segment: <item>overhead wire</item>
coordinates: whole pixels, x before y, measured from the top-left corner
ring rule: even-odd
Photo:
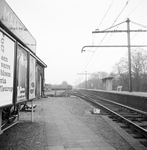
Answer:
[[[144,0],[141,0],[134,8],[127,16],[124,20],[126,20],[126,18],[128,18],[137,8],[143,1]],[[116,54],[115,52],[115,55],[114,55],[105,63],[101,66],[101,68],[106,65],[109,63],[107,62],[109,62],[119,53],[121,52],[119,50]],[[131,22],[135,24],[143,27],[143,28],[147,28],[147,26],[142,25],[132,21]],[[132,38],[131,40],[135,38],[136,37],[138,33],[136,33]],[[146,39],[145,41],[142,43],[145,43]],[[106,28],[106,30],[107,30],[107,29]],[[123,48],[122,47],[122,49],[123,49]]]
[[[127,1],[123,8],[118,15],[110,27],[110,28],[104,30],[110,30],[114,25],[120,16],[123,12],[124,10],[127,6],[130,0],[127,0]],[[106,37],[108,33],[106,33],[103,38],[99,44],[99,45],[103,42]],[[93,64],[95,63],[95,62],[99,57],[103,50],[103,48],[99,53],[99,54],[95,60]],[[88,63],[89,64],[89,63],[91,60],[94,54],[93,54],[91,58]],[[125,22],[123,22],[117,25],[114,26],[117,26],[121,24]],[[110,39],[109,37],[109,39],[106,44],[107,44]],[[112,34],[111,33],[111,35],[112,35]],[[88,66],[88,65],[87,65],[87,66]]]
[[[108,64],[108,62],[110,62],[119,52],[120,54],[120,50],[116,53],[114,54],[116,55],[114,55],[105,63],[99,68],[101,68]],[[145,40],[141,43],[143,44],[147,41]],[[137,49],[139,47],[134,48]],[[123,49],[125,48],[120,48]],[[133,38],[134,38],[134,37],[133,36]]]
[[[109,11],[109,10],[111,7],[114,1],[115,0],[113,0],[111,4],[105,14],[98,27],[99,28],[106,16]],[[127,15],[128,17],[127,18],[131,15],[142,2],[144,0],[141,0],[131,12]],[[127,5],[128,5],[129,1],[129,0],[126,2],[126,4],[115,20],[113,23],[114,24],[117,20]],[[93,54],[91,58],[90,57],[90,61],[86,64],[85,68],[87,68],[88,65],[92,58],[94,54]],[[94,44],[94,42],[95,36],[94,36],[92,44]],[[147,26],[143,26],[141,27],[147,28]],[[115,55],[119,53],[119,51],[118,51],[114,56],[117,56]],[[86,62],[89,56],[89,53],[86,60]],[[112,56],[111,59],[113,58]],[[109,59],[108,62],[110,61]],[[139,23],[138,25],[140,25]],[[111,28],[111,27],[110,26],[110,28]],[[136,35],[135,34],[135,36],[136,36]],[[95,53],[95,52],[94,51],[94,53]]]
[[[141,0],[134,8],[127,16],[127,18],[134,12],[137,8],[143,1],[144,0]],[[125,21],[126,19],[126,18],[124,19]]]
[[[104,16],[101,21],[97,28],[98,30],[104,20],[109,11],[112,6],[114,2],[114,0],[112,0],[112,1]]]
[[[131,12],[131,14],[130,12],[128,16],[133,13],[136,9],[143,1],[144,0],[141,0]],[[110,58],[107,62],[107,63],[106,63],[103,65],[101,66],[105,66],[109,61],[110,62],[111,59],[115,57],[119,52],[120,54],[120,51],[117,52],[117,53]],[[131,21],[129,21],[144,28],[147,28],[147,26],[142,25],[138,23]],[[138,33],[136,33],[132,38],[131,40],[135,38],[136,37]],[[107,30],[111,28],[111,27],[107,29],[104,30]],[[127,18],[128,18],[128,17],[127,16]],[[123,22],[122,21],[122,23],[123,23]],[[122,49],[123,49],[123,48],[122,47]]]
[[[88,52],[88,54],[86,58],[85,62],[87,62],[90,55],[90,52]],[[84,70],[87,63],[85,63],[83,69],[81,70],[83,71],[81,72],[86,71]]]
[[[140,0],[142,1],[138,1],[140,2],[138,3],[137,4],[131,11],[127,16],[126,18],[125,16],[124,22],[128,17],[129,19],[129,17],[138,7],[144,0]],[[133,36],[132,40],[133,39],[137,36],[138,32]],[[132,22],[133,24],[133,21],[129,21]],[[146,26],[145,25],[145,27],[146,27]]]
[[[114,0],[112,0],[112,1],[108,8],[101,21],[97,28],[99,28],[107,15],[114,2]],[[86,65],[83,66],[85,66],[83,70],[82,69],[82,73],[84,69],[85,71],[85,67],[86,69],[93,56],[95,52],[94,52],[92,56],[91,57],[87,63],[87,59],[86,60],[87,64],[86,62]],[[92,44],[94,44],[95,34],[92,42]],[[95,49],[95,51],[96,51],[96,50]]]
[[[97,28],[98,30],[99,28],[106,17],[108,13],[114,2],[114,0],[112,0],[112,1],[106,12],[103,17],[100,23]],[[94,40],[96,35],[94,33],[94,37],[93,42]]]
[[[131,21],[130,22],[132,23],[142,27],[143,28],[147,28],[147,26],[142,25],[138,23]]]
[[[118,26],[126,22],[127,21],[124,21],[116,25],[112,26],[111,27],[104,30],[102,31],[106,31],[111,29],[112,28],[116,27],[115,29],[115,31],[117,27],[118,28]],[[109,41],[113,34],[112,32],[109,38],[106,43],[106,45]],[[96,58],[92,65],[89,67],[92,67],[95,63],[98,58]],[[102,49],[99,54],[100,55],[101,54],[103,49]]]
[[[130,0],[128,0],[122,10],[117,17],[113,23],[114,24],[120,16],[124,10],[127,5],[128,5],[129,1]],[[143,1],[144,0],[141,0],[131,12],[126,16],[128,16],[127,19],[136,9]],[[109,8],[104,16],[98,27],[99,29],[99,27],[102,23],[102,22],[106,16],[106,15],[108,12],[108,11],[111,7],[111,6],[110,4]],[[142,25],[135,22],[131,22],[137,25],[144,27],[142,28],[147,28],[147,26]],[[85,68],[87,68],[87,67],[92,58],[94,54],[93,54],[90,59],[90,61],[89,60]],[[119,51],[113,56],[112,55],[111,59],[108,60],[108,62],[113,58],[114,58],[114,56],[116,56],[119,52]],[[112,27],[111,27],[107,29],[104,30],[109,30],[113,27],[118,26],[118,25],[113,26],[112,24]],[[137,34],[136,34],[132,37],[134,38]],[[101,66],[103,66],[107,64],[106,62],[104,65]],[[111,4],[114,2],[114,0],[113,0]],[[104,35],[104,37],[103,40],[105,37]],[[122,23],[124,23],[123,21]],[[112,37],[112,34],[111,35]],[[93,40],[94,42],[94,39]]]
[[[120,16],[129,3],[130,0],[128,0],[123,8],[117,17],[114,21],[112,25],[113,26]]]
[[[110,25],[112,26],[108,28],[103,30],[104,31],[110,30],[112,28],[117,27],[122,24],[126,22],[127,21],[124,21],[115,25]]]
[[[113,58],[119,53],[121,52],[119,50],[116,54],[115,52],[115,55],[114,55],[105,63],[101,66],[101,68],[106,65],[108,64],[108,61],[109,63],[112,59]],[[144,28],[147,28],[146,26],[136,23],[135,24],[140,26]],[[132,40],[137,36],[138,32],[136,33],[135,33],[133,37],[130,39]],[[142,42],[143,45],[146,41],[145,39],[144,42]],[[134,48],[137,49],[139,47]],[[132,21],[130,21],[131,22],[132,24]],[[123,47],[122,49],[124,49]],[[134,23],[135,22],[133,22],[133,23]]]
[[[126,20],[126,18],[128,18],[138,7],[144,0],[143,0],[139,1],[139,2],[131,11],[124,20]],[[109,62],[119,53],[121,52],[119,50],[116,54],[115,52],[115,55],[114,55],[105,63],[101,66],[101,68],[106,65],[109,63],[107,62]],[[143,28],[147,28],[147,26],[142,25],[132,21],[129,21],[135,24],[143,27]],[[132,38],[131,40],[135,38],[136,37],[138,33],[136,33]],[[145,41],[141,44],[145,43],[146,39]],[[106,28],[105,30],[107,30]],[[124,49],[123,47],[122,49]]]

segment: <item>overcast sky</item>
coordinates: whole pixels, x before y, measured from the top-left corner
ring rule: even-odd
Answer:
[[[128,18],[133,21],[140,24],[147,26],[147,0],[6,0],[6,1],[24,24],[37,41],[37,49],[36,53],[38,57],[42,59],[48,66],[45,70],[45,83],[58,84],[62,83],[62,81],[66,81],[70,84],[74,84],[75,81],[81,77],[83,77],[77,74],[81,73],[86,71],[90,73],[101,71],[104,71],[110,73],[115,63],[127,52],[126,48],[93,48],[86,49],[85,53],[81,53],[82,47],[86,45],[98,45],[123,44],[127,44],[127,37],[126,33],[109,34],[104,38],[105,34],[92,34],[92,30],[93,31],[98,28],[101,30],[108,28],[113,25],[120,23],[124,21]],[[131,33],[131,44],[145,44],[145,38],[147,38],[147,33]],[[147,29],[136,25],[131,24],[131,28],[136,29]],[[126,29],[127,25],[125,23],[114,29]]]

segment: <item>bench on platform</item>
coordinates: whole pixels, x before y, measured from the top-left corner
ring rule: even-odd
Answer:
[[[27,103],[22,104],[20,107],[20,111],[32,111],[32,105],[26,102]],[[33,104],[33,111],[35,111],[35,108],[38,106],[35,104]]]
[[[121,91],[123,86],[118,86],[117,89],[117,91]]]

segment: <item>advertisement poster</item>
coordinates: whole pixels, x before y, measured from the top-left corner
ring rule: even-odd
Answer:
[[[22,47],[18,46],[17,53],[17,102],[23,101],[27,99],[27,53]]]
[[[13,84],[14,68],[14,41],[13,41],[5,35],[0,31],[0,107],[7,105],[12,104],[13,100]]]
[[[35,71],[36,65],[36,61],[31,55],[30,58],[30,66],[29,79],[29,85],[30,83],[29,90],[29,99],[31,99],[35,98],[35,77],[36,69]]]

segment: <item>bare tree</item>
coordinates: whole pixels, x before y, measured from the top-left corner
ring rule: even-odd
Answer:
[[[133,82],[133,86],[135,91],[141,91],[145,90],[143,89],[143,85],[146,83],[142,82],[143,81],[145,80],[143,79],[147,73],[147,51],[146,51],[142,49],[137,49],[133,51],[132,54],[132,70]]]
[[[103,85],[102,87],[102,78],[109,76],[108,75],[108,73],[104,72],[96,72],[91,75],[89,80],[88,81],[88,88],[98,89],[102,89]]]
[[[136,91],[146,91],[147,89],[147,57],[147,51],[143,49],[140,48],[132,50],[131,59],[131,68],[132,76],[133,90]],[[128,59],[127,54],[125,57],[121,58],[121,60],[117,63],[115,64],[113,72],[118,75],[118,79],[117,77],[118,83],[123,85],[123,89],[128,90],[128,79],[129,81],[128,74]]]
[[[61,85],[64,87],[65,87],[69,84],[68,83],[67,81],[63,81]]]

